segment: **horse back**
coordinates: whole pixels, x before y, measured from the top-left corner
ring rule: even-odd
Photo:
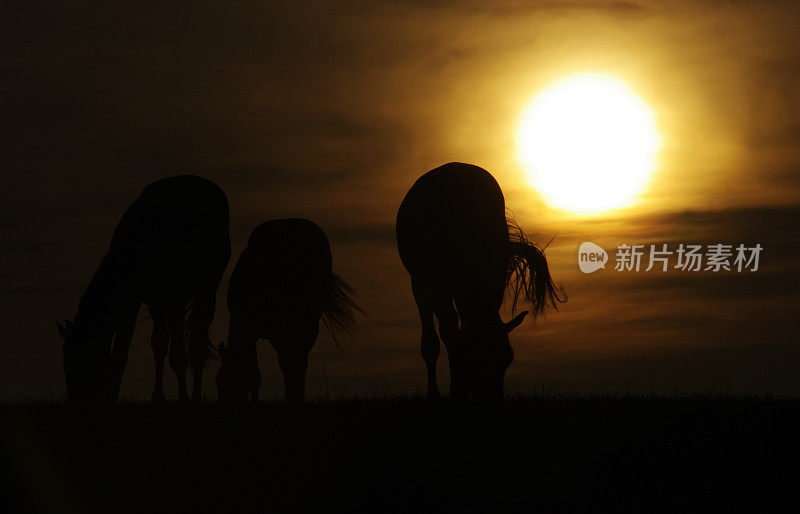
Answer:
[[[109,252],[115,258],[126,261],[137,275],[136,279],[143,289],[142,295],[146,297],[171,292],[185,296],[191,289],[217,284],[230,257],[229,210],[227,198],[222,190],[213,182],[190,174],[162,179],[148,185],[123,215],[114,233]]]
[[[236,265],[231,276],[228,293],[228,306],[232,316],[255,317],[267,324],[282,323],[290,324],[295,319],[312,319],[317,323],[327,297],[330,277],[332,272],[332,260],[329,242],[323,230],[312,222],[304,219],[294,218],[268,221],[260,225],[252,232],[247,246]]]
[[[441,282],[462,283],[466,275],[477,281],[483,275],[492,283],[504,280],[508,234],[504,199],[501,189],[492,175],[481,167],[460,163],[449,163],[426,173],[416,181],[407,194],[399,209],[396,224],[397,243],[402,262],[411,275]]]

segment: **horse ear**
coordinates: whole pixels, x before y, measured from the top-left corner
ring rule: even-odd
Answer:
[[[505,327],[506,332],[510,333],[514,329],[520,325],[529,312],[530,311],[524,311],[515,317],[510,321],[504,324],[504,329]]]
[[[63,325],[63,324],[59,322],[55,322],[58,332],[62,338],[66,338],[68,333],[68,328]]]

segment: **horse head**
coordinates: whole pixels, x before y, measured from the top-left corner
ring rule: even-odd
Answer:
[[[260,374],[257,368],[252,370],[252,366],[246,366],[243,359],[232,351],[221,342],[217,349],[221,363],[215,379],[220,401],[224,403],[241,403],[245,401],[249,392],[252,399],[256,401],[260,384]]]
[[[63,323],[56,322],[58,331],[63,339],[63,361],[68,401],[95,402],[102,400],[107,388],[107,378],[108,354],[103,335],[94,330],[76,324],[66,318]]]
[[[503,396],[505,374],[513,359],[513,352],[509,340],[509,333],[521,323],[529,311],[524,311],[507,323],[477,324],[463,323],[459,329],[460,351],[453,361],[454,375],[451,379],[455,382],[454,392],[459,396],[467,396],[479,400],[500,400]]]

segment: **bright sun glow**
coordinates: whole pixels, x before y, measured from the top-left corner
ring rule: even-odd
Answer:
[[[655,166],[655,158],[660,142],[653,117],[646,104],[622,82],[602,75],[584,74],[570,77],[552,85],[535,97],[523,115],[518,132],[519,159],[524,164],[533,186],[541,192],[548,203],[554,207],[582,213],[593,213],[629,206],[644,189]]]

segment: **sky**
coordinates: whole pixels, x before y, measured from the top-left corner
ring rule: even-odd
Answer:
[[[712,391],[799,393],[800,383],[794,364],[800,361],[800,295],[797,253],[800,248],[800,47],[796,44],[800,7],[794,2],[709,1],[705,2],[409,2],[307,2],[297,5],[242,2],[46,4],[17,1],[5,8],[2,44],[3,186],[0,190],[0,345],[0,398],[64,395],[60,342],[53,322],[72,316],[123,212],[145,185],[164,176],[193,173],[216,181],[230,197],[233,256],[221,288],[212,340],[224,341],[228,324],[224,298],[228,276],[252,228],[270,218],[307,217],[323,227],[331,240],[335,270],[352,284],[366,313],[355,336],[338,346],[322,335],[312,355],[308,378],[309,394],[369,395],[424,391],[424,365],[419,353],[419,320],[393,238],[396,210],[409,187],[422,173],[450,161],[470,162],[490,170],[504,190],[507,206],[531,239],[545,245],[554,279],[565,287],[570,301],[534,321],[527,321],[510,337],[517,356],[505,379],[509,391],[688,393]],[[633,207],[589,216],[553,209],[531,183],[517,157],[516,130],[525,107],[549,84],[576,73],[602,73],[624,82],[651,108],[661,141],[654,174]],[[759,244],[764,248],[757,273],[616,272],[612,266],[587,276],[577,269],[577,249],[586,240],[613,251],[619,244]],[[154,378],[147,320],[137,325],[122,393],[131,398],[148,398]],[[282,395],[282,381],[273,349],[262,341],[259,354],[265,398]],[[212,395],[216,362],[211,362],[205,394]],[[440,378],[447,384],[446,358],[440,359]],[[167,373],[167,394],[175,395],[174,377]]]

